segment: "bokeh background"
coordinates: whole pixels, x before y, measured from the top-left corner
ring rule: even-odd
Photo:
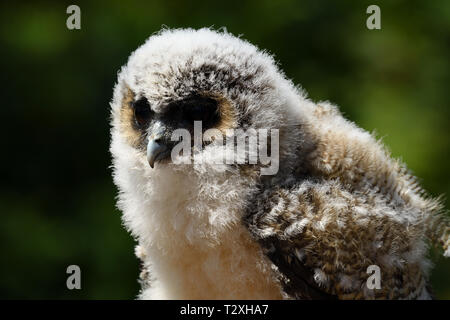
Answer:
[[[432,195],[450,194],[450,0],[368,1],[344,1],[242,0],[185,2],[160,0],[143,2],[113,1],[67,2],[63,1],[3,2],[0,6],[1,119],[0,134],[3,147],[0,158],[0,298],[48,299],[133,299],[140,290],[137,281],[139,264],[133,253],[134,242],[121,225],[120,213],[115,207],[116,190],[111,179],[109,144],[109,104],[117,72],[130,53],[164,25],[170,27],[224,27],[274,54],[289,78],[305,88],[313,100],[328,100],[339,105],[347,117],[382,137],[394,155],[403,159]],[[435,251],[429,251],[436,266],[431,279],[438,298],[450,298],[450,259],[445,260]],[[66,289],[66,266],[78,264],[82,271],[82,290]],[[374,3],[381,7],[382,30],[366,29],[366,7]],[[81,30],[68,30],[66,9],[72,3],[81,7]]]

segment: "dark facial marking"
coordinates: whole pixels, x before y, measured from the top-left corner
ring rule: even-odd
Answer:
[[[216,128],[225,133],[225,130],[236,126],[236,119],[234,110],[231,104],[225,99],[217,94],[204,93],[196,94],[181,100],[171,102],[167,107],[163,113],[155,113],[150,107],[148,100],[144,97],[136,99],[135,95],[129,87],[125,87],[120,114],[120,123],[122,134],[132,146],[145,151],[146,145],[147,130],[153,121],[160,120],[170,129],[174,130],[180,128],[184,128],[188,130],[193,134],[194,121],[202,121],[202,127],[203,131],[212,128]]]
[[[220,120],[220,115],[218,102],[213,98],[197,95],[173,102],[169,104],[167,113],[163,116],[164,120],[177,124],[187,129],[192,129],[194,125],[194,121],[202,121],[202,126],[204,130],[211,128],[218,124]]]
[[[133,102],[132,105],[134,116],[135,123],[138,129],[146,129],[148,126],[153,115],[153,111],[151,110],[150,105],[148,101],[145,97],[142,97],[138,100]]]

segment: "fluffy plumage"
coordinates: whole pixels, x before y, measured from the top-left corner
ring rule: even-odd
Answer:
[[[341,299],[402,298],[406,299],[431,298],[427,283],[430,264],[426,257],[428,239],[443,246],[446,255],[450,255],[449,227],[439,202],[426,196],[401,163],[392,159],[380,142],[342,117],[337,108],[327,103],[313,103],[282,74],[271,56],[252,45],[225,32],[216,32],[208,29],[190,30],[165,30],[151,37],[131,55],[127,64],[120,71],[112,102],[111,152],[113,156],[114,180],[120,191],[118,205],[123,212],[123,222],[140,244],[135,251],[143,262],[143,289],[139,298],[160,299],[236,299],[322,298]],[[272,176],[261,176],[261,165],[235,165],[217,164],[216,159],[229,151],[213,143],[207,145],[201,153],[194,153],[192,157],[202,157],[202,164],[175,164],[170,161],[160,161],[150,168],[146,155],[146,145],[153,136],[153,122],[143,129],[136,125],[134,105],[144,98],[154,116],[175,114],[174,105],[183,107],[194,96],[217,100],[220,120],[213,126],[224,132],[229,128],[278,129],[280,133],[279,172]],[[381,270],[381,289],[367,289],[368,265],[378,265]]]

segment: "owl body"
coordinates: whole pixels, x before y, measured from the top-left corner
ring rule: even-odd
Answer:
[[[139,243],[137,254],[143,262],[143,288],[139,298],[153,299],[426,299],[431,297],[427,284],[430,263],[426,256],[428,239],[443,246],[445,255],[449,255],[449,228],[439,201],[428,198],[402,164],[394,159],[375,138],[344,118],[335,106],[328,103],[313,103],[282,74],[271,56],[252,45],[225,32],[190,30],[165,30],[153,36],[130,56],[128,63],[120,72],[112,103],[111,152],[113,156],[114,180],[119,189],[118,207],[122,210],[124,223]],[[198,118],[208,127],[217,129],[226,136],[243,134],[229,129],[276,129],[279,133],[277,173],[263,176],[260,169],[266,164],[227,164],[216,160],[231,151],[218,143],[209,141],[201,151],[191,152],[191,163],[177,163],[168,153],[173,147],[168,137],[178,127],[191,128],[188,122]],[[376,265],[380,270],[381,288],[369,289],[367,267]]]

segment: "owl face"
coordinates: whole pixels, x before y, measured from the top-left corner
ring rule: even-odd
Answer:
[[[131,55],[127,64],[120,72],[112,103],[113,113],[113,127],[119,132],[123,142],[137,151],[141,157],[145,157],[150,168],[162,166],[173,162],[175,156],[186,156],[186,149],[174,155],[174,149],[181,140],[190,140],[190,147],[201,146],[200,150],[189,152],[190,157],[201,152],[204,160],[216,161],[219,156],[224,160],[224,153],[230,152],[230,148],[223,148],[224,139],[237,141],[236,129],[246,132],[250,129],[257,130],[262,129],[267,130],[278,129],[290,119],[286,106],[292,94],[292,86],[277,69],[271,57],[250,44],[226,33],[218,33],[205,28],[200,30],[184,30],[164,31],[152,37]],[[209,129],[222,134],[221,139],[215,139],[217,134],[207,139],[196,137],[199,133],[203,136]],[[175,133],[183,129],[188,135],[181,137]]]

